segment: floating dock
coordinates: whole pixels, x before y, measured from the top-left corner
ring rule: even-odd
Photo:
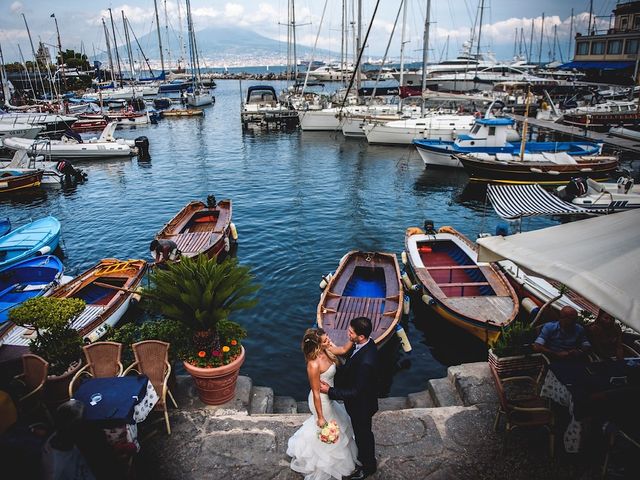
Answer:
[[[620,150],[624,150],[636,153],[640,153],[640,142],[633,140],[614,136],[608,133],[602,133],[586,130],[580,127],[561,124],[546,120],[542,120],[533,118],[527,118],[528,125],[569,135],[579,138],[601,143]],[[512,114],[508,116],[521,123],[525,121],[525,116]]]

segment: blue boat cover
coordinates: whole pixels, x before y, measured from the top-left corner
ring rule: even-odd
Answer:
[[[615,70],[627,68],[631,68],[634,66],[634,62],[630,61],[574,61],[562,65],[557,68],[560,69],[588,69],[611,70]]]

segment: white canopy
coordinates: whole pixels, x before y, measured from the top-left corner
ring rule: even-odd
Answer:
[[[535,231],[505,236],[494,236],[479,239],[479,261],[490,262],[507,259],[539,275],[561,282],[573,290],[635,330],[640,332],[640,209],[550,227]]]

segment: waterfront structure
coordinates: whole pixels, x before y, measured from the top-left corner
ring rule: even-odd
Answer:
[[[631,84],[637,75],[638,56],[640,43],[640,1],[629,1],[624,3],[620,3],[614,8],[612,26],[606,30],[597,30],[594,22],[589,22],[589,30],[586,35],[577,32],[575,38],[576,45],[573,61],[562,65],[560,69],[576,69],[586,72],[585,80],[606,83]]]

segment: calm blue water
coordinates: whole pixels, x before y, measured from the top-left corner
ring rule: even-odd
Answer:
[[[438,226],[451,225],[473,238],[481,231],[493,231],[499,220],[490,208],[486,210],[482,190],[468,185],[464,171],[426,170],[413,148],[373,147],[363,141],[345,140],[341,134],[294,132],[243,134],[239,118],[240,96],[238,81],[220,81],[215,91],[216,105],[207,108],[205,118],[163,119],[159,124],[133,130],[119,130],[118,137],[134,138],[143,134],[150,139],[152,161],[144,163],[135,159],[74,163],[88,171],[89,182],[70,189],[48,188],[38,193],[0,199],[0,219],[9,216],[15,225],[50,214],[62,222],[62,246],[67,273],[75,275],[105,257],[149,259],[148,245],[156,232],[190,200],[205,199],[208,194],[233,199],[233,219],[239,231],[238,257],[242,263],[251,265],[261,288],[258,307],[234,317],[248,329],[249,336],[245,343],[248,353],[242,373],[252,377],[255,384],[272,386],[277,394],[305,399],[308,389],[300,343],[304,330],[314,324],[321,275],[334,270],[343,254],[354,249],[402,252],[405,227],[419,225],[428,217]],[[431,318],[424,308],[416,308],[405,328],[414,349],[411,355],[401,356],[395,347],[383,351],[389,370],[382,378],[382,393],[402,395],[424,389],[428,379],[444,376],[447,364],[482,359],[482,344]],[[525,222],[524,229],[540,228],[555,221],[542,219]],[[285,83],[274,83],[279,91]]]

